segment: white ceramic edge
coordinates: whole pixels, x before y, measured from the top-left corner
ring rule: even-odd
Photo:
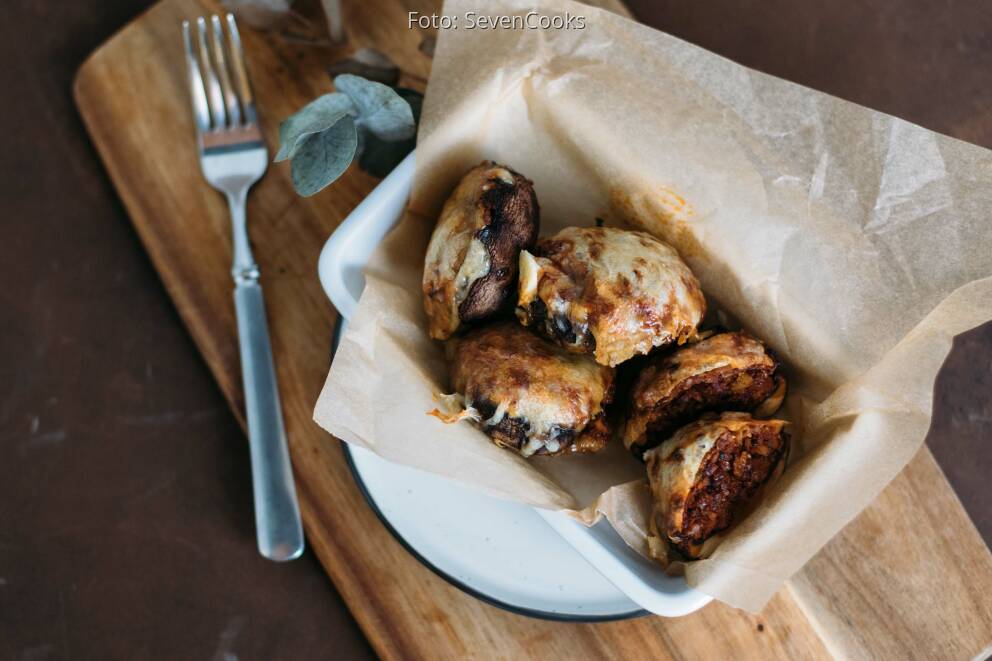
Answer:
[[[319,257],[318,270],[320,281],[328,297],[346,321],[354,314],[364,280],[361,271],[374,249],[399,219],[409,198],[415,163],[415,152],[412,152],[352,211],[326,242]],[[581,555],[606,578],[642,608],[656,614],[671,617],[686,615],[701,608],[713,598],[688,586],[683,577],[670,576],[629,548],[604,519],[589,529],[562,513],[535,508],[538,514]]]
[[[332,234],[321,251],[318,262],[318,274],[323,288],[333,304],[344,319],[349,319],[355,312],[361,290],[364,286],[363,269],[375,248],[400,218],[409,197],[415,164],[415,152],[411,152],[348,216]]]
[[[670,617],[677,617],[689,614],[708,604],[714,598],[690,587],[682,576],[669,576],[658,566],[641,556],[626,544],[605,518],[593,526],[587,527],[574,520],[565,513],[534,508],[540,516],[601,574],[629,598],[643,608],[655,614]]]

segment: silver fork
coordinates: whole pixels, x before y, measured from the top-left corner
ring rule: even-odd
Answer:
[[[262,137],[244,61],[239,33],[232,14],[226,14],[227,40],[219,16],[197,19],[195,46],[189,21],[183,21],[182,27],[201,168],[207,181],[226,196],[232,217],[234,299],[236,311],[249,437],[258,548],[263,557],[279,561],[295,559],[303,552],[304,540],[283,422],[267,326],[259,269],[254,260],[247,235],[245,206],[248,189],[264,174],[268,161],[268,153]]]

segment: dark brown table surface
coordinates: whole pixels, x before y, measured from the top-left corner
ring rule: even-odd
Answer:
[[[152,2],[148,0],[11,0],[0,20],[0,131],[0,467],[0,658],[368,658],[374,655],[313,555],[280,566],[260,559],[255,550],[247,444],[153,271],[87,138],[70,97],[74,71],[93,49]],[[940,5],[908,0],[708,0],[629,1],[639,19],[748,65],[914,121],[926,127],[986,146],[992,146],[992,6],[985,0],[958,1]],[[992,356],[992,324],[961,337],[938,382],[934,422],[928,442],[987,543],[992,536]]]

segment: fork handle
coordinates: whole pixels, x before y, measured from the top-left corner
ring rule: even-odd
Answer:
[[[234,236],[235,260],[233,272],[235,284],[234,294],[248,429],[253,485],[257,542],[260,553],[269,560],[284,561],[299,557],[304,547],[304,538],[291,467],[267,325],[263,291],[258,281],[259,271],[252,258],[245,225],[244,194],[230,197]]]
[[[301,554],[304,546],[303,534],[281,411],[276,378],[269,340],[262,289],[256,281],[245,281],[237,284],[234,291],[248,428],[253,484],[257,542],[260,553],[267,558],[279,561],[294,559]]]

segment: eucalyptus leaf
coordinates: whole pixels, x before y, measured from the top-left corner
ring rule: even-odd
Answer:
[[[370,132],[360,132],[360,142],[358,163],[360,168],[374,176],[382,178],[389,174],[415,147],[416,141],[415,137],[399,141],[386,141],[378,138]],[[410,89],[402,88],[396,88],[397,94],[407,102],[410,106],[415,122],[419,122],[423,97],[420,93]]]
[[[337,125],[343,117],[355,112],[355,108],[348,96],[340,93],[333,93],[321,96],[281,123],[279,130],[280,147],[274,161],[280,162],[294,157],[301,148],[313,136]]]
[[[312,134],[301,143],[292,158],[291,171],[293,186],[301,196],[310,196],[318,192],[342,175],[354,159],[358,144],[357,128],[351,115],[345,114],[332,126],[318,133]]]
[[[349,98],[353,104],[357,115],[357,122],[360,128],[367,130],[377,137],[389,141],[395,141],[409,139],[415,134],[415,121],[409,104],[390,87],[349,74],[343,74],[334,78],[335,88]]]

